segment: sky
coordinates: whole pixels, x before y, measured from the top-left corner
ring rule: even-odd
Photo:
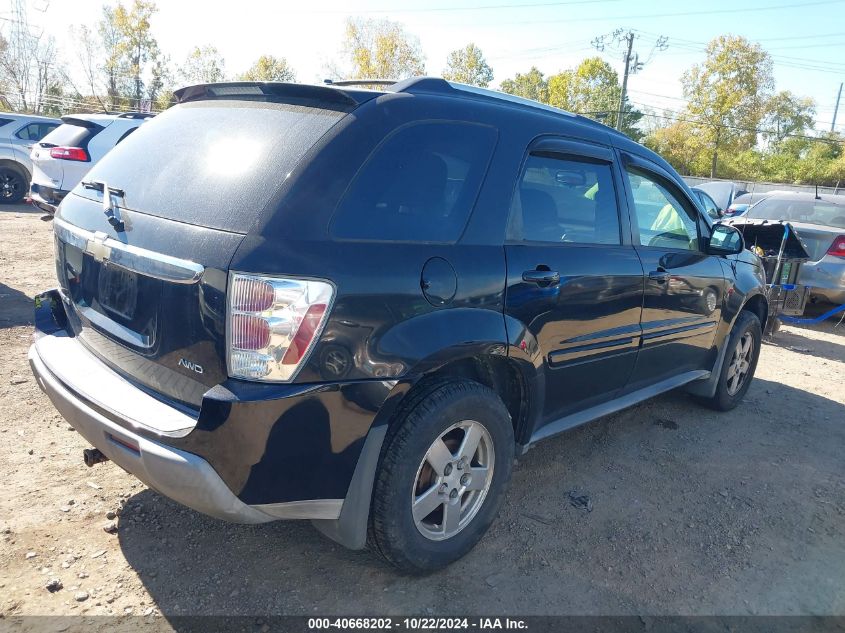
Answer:
[[[636,31],[635,50],[646,65],[629,80],[629,96],[635,106],[681,111],[684,105],[680,78],[685,70],[704,59],[704,47],[709,40],[721,34],[741,35],[761,44],[773,57],[776,88],[813,98],[817,105],[817,130],[830,130],[839,83],[845,80],[845,0],[713,0],[695,3],[623,0],[316,0],[309,2],[282,0],[241,0],[237,3],[214,0],[157,0],[159,11],[151,25],[161,48],[178,66],[194,46],[215,45],[224,58],[228,75],[244,71],[262,53],[287,58],[301,82],[318,83],[327,75],[326,66],[340,60],[345,20],[350,16],[384,18],[402,23],[407,32],[417,37],[425,54],[427,74],[439,75],[445,67],[448,52],[476,42],[495,72],[493,88],[502,80],[535,66],[548,75],[577,65],[585,56],[600,55],[622,74],[623,51],[609,47],[599,53],[590,42],[619,28]],[[68,27],[75,24],[97,25],[104,0],[29,0],[29,21],[56,38],[67,62],[74,61],[74,43]],[[845,95],[836,124],[837,130],[845,133]],[[0,18],[11,16],[11,0],[0,0]],[[653,50],[660,35],[668,37],[667,50]]]

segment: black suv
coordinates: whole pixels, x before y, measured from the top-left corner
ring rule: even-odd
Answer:
[[[369,547],[400,568],[422,572],[446,565],[469,551],[491,524],[503,499],[515,456],[542,439],[683,385],[716,409],[730,409],[745,395],[755,369],[767,310],[761,265],[734,228],[711,224],[677,174],[660,157],[603,125],[529,100],[423,77],[376,90],[269,83],[212,84],[181,89],[177,105],[149,122],[109,153],[63,201],[54,219],[59,288],[39,295],[30,364],[42,388],[65,418],[95,447],[86,451],[86,464],[110,459],[163,494],[211,516],[246,523],[309,518],[326,535],[351,548]]]

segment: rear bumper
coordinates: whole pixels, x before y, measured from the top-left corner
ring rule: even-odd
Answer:
[[[57,208],[68,192],[39,185],[33,182],[30,189],[29,196],[33,205],[49,214],[54,215]]]
[[[241,502],[206,461],[195,455],[151,440],[120,426],[106,417],[59,379],[48,367],[49,359],[42,358],[36,342],[29,350],[29,362],[39,385],[65,419],[89,442],[122,468],[165,496],[203,513],[225,520],[244,523],[262,523],[276,518]]]
[[[372,476],[374,465],[362,468],[363,454],[378,454],[383,436],[371,431],[377,413],[391,408],[382,406],[393,385],[383,382],[337,385],[258,385],[228,381],[205,394],[201,408],[193,411],[159,398],[113,370],[67,330],[64,301],[56,290],[38,296],[36,303],[36,340],[29,350],[29,361],[37,382],[66,420],[94,447],[152,488],[178,502],[210,516],[239,523],[259,523],[276,519],[317,519],[326,522],[337,521],[360,506],[364,519],[355,514],[357,524],[365,521],[370,494],[358,491],[355,502],[347,503],[349,494]]]

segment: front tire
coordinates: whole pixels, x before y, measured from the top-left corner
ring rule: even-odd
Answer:
[[[759,318],[754,313],[744,310],[738,316],[730,336],[716,391],[713,397],[702,400],[706,405],[719,411],[727,411],[736,407],[749,389],[758,362],[762,338],[762,330]]]
[[[514,454],[513,426],[507,410],[498,395],[487,387],[469,380],[455,379],[433,383],[414,395],[395,420],[384,447],[374,486],[369,534],[369,546],[391,564],[407,572],[422,573],[445,567],[470,551],[485,533],[499,510],[511,473]]]

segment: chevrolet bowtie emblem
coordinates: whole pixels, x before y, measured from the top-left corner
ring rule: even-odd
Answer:
[[[105,242],[107,235],[101,232],[96,232],[88,241],[86,247],[86,252],[90,254],[98,263],[108,259],[111,254],[111,249]]]

